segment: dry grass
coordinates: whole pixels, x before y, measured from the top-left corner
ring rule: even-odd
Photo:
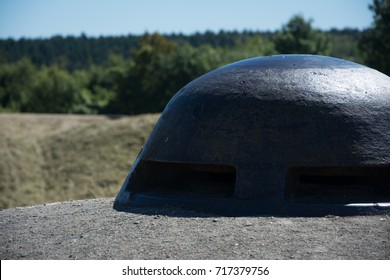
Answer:
[[[50,202],[90,198],[113,196],[117,193],[140,149],[147,139],[158,118],[158,114],[126,117],[111,118],[107,116],[47,115],[25,114],[0,114],[0,208],[6,208]]]

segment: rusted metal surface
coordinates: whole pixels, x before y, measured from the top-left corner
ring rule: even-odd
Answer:
[[[388,212],[390,208],[390,77],[370,68],[354,63],[330,57],[307,55],[280,55],[268,57],[261,57],[236,62],[207,73],[183,87],[167,105],[150,137],[129,173],[115,201],[115,209],[125,209],[130,205],[167,205],[209,211],[226,215],[283,215],[370,214]]]

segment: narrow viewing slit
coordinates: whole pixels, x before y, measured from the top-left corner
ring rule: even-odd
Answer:
[[[137,192],[150,193],[162,195],[191,195],[219,197],[228,197],[233,196],[236,179],[236,171],[234,166],[190,163],[163,162],[157,161],[141,161],[138,166],[137,171],[133,174],[128,187]]]
[[[293,202],[309,202],[342,203],[363,203],[390,202],[390,166],[379,166],[375,167],[294,167],[289,169],[286,176],[285,195],[286,200]]]

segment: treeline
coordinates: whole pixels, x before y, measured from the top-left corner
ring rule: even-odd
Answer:
[[[140,47],[140,38],[143,36],[132,35],[112,37],[87,37],[84,33],[78,37],[72,36],[55,36],[48,39],[6,39],[0,40],[0,63],[13,63],[27,57],[35,66],[48,66],[53,64],[57,64],[70,71],[87,68],[91,65],[102,65],[108,60],[110,55],[114,54],[119,55],[125,59],[131,58],[133,52]],[[276,32],[263,32],[245,31],[241,32],[235,31],[220,31],[216,33],[209,31],[202,33],[197,32],[191,35],[176,34],[164,35],[164,38],[180,46],[189,45],[196,48],[204,45],[208,45],[214,48],[233,48],[242,45],[247,41],[258,37],[272,41]],[[338,57],[347,58],[354,61],[362,61],[358,48],[358,41],[362,32],[356,29],[345,29],[341,30],[333,29],[324,33],[329,39],[331,44],[330,55]]]
[[[139,38],[138,45],[131,53],[130,57],[126,58],[120,54],[112,53],[100,64],[91,63],[80,69],[70,70],[60,63],[40,66],[35,64],[27,57],[12,63],[1,63],[0,68],[0,110],[13,112],[86,113],[135,114],[149,112],[160,112],[175,92],[190,81],[204,73],[227,63],[249,57],[274,54],[273,44],[259,36],[249,38],[241,44],[227,48],[215,48],[209,45],[194,47],[186,43],[179,45],[158,34],[146,34]]]
[[[362,63],[364,57],[368,52],[359,52],[359,42],[367,42],[367,36],[356,30],[333,30],[325,32],[312,28],[311,22],[299,16],[295,16],[277,32],[271,33],[247,32],[212,32],[198,33],[188,36],[175,34],[163,36],[159,34],[146,34],[140,36],[89,38],[84,35],[80,37],[54,37],[50,39],[20,40],[0,40],[0,112],[74,113],[95,114],[136,114],[150,112],[161,112],[171,97],[184,85],[195,78],[222,65],[246,58],[284,53],[297,53],[330,55]]]

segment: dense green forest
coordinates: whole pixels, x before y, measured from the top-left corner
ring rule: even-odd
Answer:
[[[109,59],[110,55],[118,55],[125,59],[130,59],[135,50],[140,47],[140,40],[143,36],[130,35],[126,36],[108,37],[87,37],[84,33],[78,37],[70,36],[65,37],[59,36],[55,36],[48,39],[6,39],[0,40],[0,63],[13,63],[27,57],[35,65],[39,67],[57,64],[70,71],[87,68],[91,65],[104,65]],[[276,33],[247,31],[240,32],[236,31],[221,31],[217,33],[207,31],[203,33],[197,33],[190,35],[177,34],[163,35],[165,39],[175,44],[179,47],[187,45],[196,48],[206,45],[215,48],[233,49],[242,46],[249,41],[261,38],[271,43]],[[358,50],[358,41],[362,32],[356,29],[345,29],[341,30],[333,29],[326,32],[322,32],[330,41],[331,48],[329,54],[336,57],[347,58],[351,60],[361,62],[362,59]],[[277,51],[272,50],[274,54]]]
[[[57,36],[47,39],[10,39],[0,40],[0,112],[14,112],[112,114],[134,114],[162,111],[168,101],[180,88],[193,79],[222,65],[246,58],[276,54],[299,53],[329,55],[365,64],[389,74],[388,67],[389,42],[383,40],[389,25],[381,22],[389,19],[382,16],[378,19],[374,17],[374,27],[363,31],[352,29],[321,31],[312,27],[312,22],[299,16],[293,16],[281,29],[274,32],[233,31],[207,32],[188,35],[179,34],[161,35],[156,33],[139,36],[132,35],[117,37],[88,37],[83,34],[78,37],[67,37]],[[389,11],[388,0],[375,0],[371,8],[375,15]],[[370,54],[372,42],[376,42],[375,49],[383,43],[386,47],[380,51],[388,57],[381,58],[381,53]],[[385,29],[380,32],[374,32],[379,28]]]

